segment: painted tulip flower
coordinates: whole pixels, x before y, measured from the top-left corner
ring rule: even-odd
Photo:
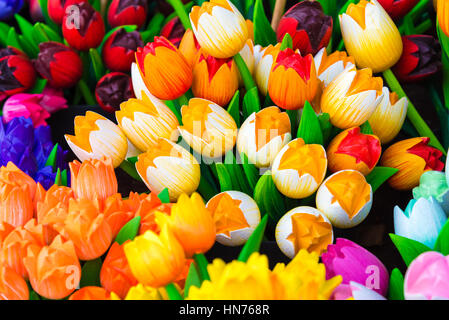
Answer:
[[[407,115],[408,99],[404,97],[400,99],[395,92],[390,92],[387,87],[383,87],[383,97],[374,112],[368,120],[373,132],[380,140],[382,144],[386,144],[395,138],[401,129]]]
[[[333,300],[351,300],[349,299],[358,300],[387,300],[386,298],[375,291],[368,288],[354,281],[350,281],[349,284],[342,284],[337,287],[334,291],[332,296]]]
[[[136,61],[142,77],[147,87],[151,94],[162,100],[171,100],[176,99],[183,95],[191,86],[193,77],[191,68],[187,61],[174,45],[164,37],[155,37],[153,42],[149,43],[143,48],[138,48],[136,54]]]
[[[361,133],[359,127],[355,127],[344,131],[337,135],[330,143],[327,149],[328,167],[331,172],[336,172],[341,170],[350,169],[357,170],[366,176],[373,170],[380,158],[381,154],[381,144],[378,136]]]
[[[242,125],[238,133],[237,142],[237,149],[240,154],[243,153],[248,157],[250,163],[254,164],[257,168],[269,167],[278,153],[291,139],[291,129],[290,120],[286,112],[281,112],[279,108],[272,106],[263,109],[256,113],[252,113],[245,121]]]
[[[12,16],[20,11],[24,4],[24,0],[0,0],[0,20],[7,20],[11,18]]]
[[[248,28],[245,20],[236,7],[229,0],[212,0],[203,2],[202,7],[194,6],[189,14],[193,32],[201,47],[207,54],[217,58],[230,58],[240,52],[248,38]]]
[[[445,212],[448,217],[449,215],[449,187],[446,180],[445,173],[437,171],[426,171],[420,176],[419,186],[413,188],[413,197],[417,200],[421,198],[426,198],[433,197],[438,203]]]
[[[280,51],[280,45],[279,43],[274,46],[270,45],[262,50],[262,54],[260,60],[256,65],[255,72],[255,80],[257,84],[259,90],[265,97],[268,93],[268,88],[269,78],[273,64],[274,64]]]
[[[146,20],[148,11],[148,2],[144,0],[112,0],[109,6],[107,19],[110,26],[114,28],[115,27],[125,25],[136,25],[139,30],[142,27]]]
[[[311,101],[315,96],[319,87],[320,81],[317,77],[314,60],[312,55],[301,57],[300,53],[296,52],[288,48],[278,54],[269,76],[268,83],[268,92],[273,102],[278,106],[284,109],[292,110],[303,108],[305,101]]]
[[[106,111],[111,113],[115,111],[120,110],[120,105],[122,102],[134,97],[131,78],[127,74],[120,72],[112,72],[103,76],[98,82],[95,89],[95,93],[96,99],[102,109]]]
[[[89,159],[99,159],[103,157],[111,157],[114,168],[119,166],[125,158],[128,149],[126,137],[120,128],[116,124],[97,113],[88,110],[84,116],[76,116],[74,122],[74,127],[75,135],[66,134],[65,138],[69,146],[78,158],[82,161]]]
[[[354,56],[358,68],[371,68],[374,73],[382,72],[395,65],[401,56],[403,48],[401,37],[398,29],[388,14],[376,0],[362,0],[357,4],[350,4],[345,13],[339,16],[342,34],[345,46],[349,55]]]
[[[51,114],[62,109],[64,109],[68,108],[67,101],[64,97],[64,94],[62,89],[56,89],[51,87],[47,85],[42,92],[42,99],[40,102],[41,107],[43,108]]]
[[[15,227],[8,223],[4,222],[0,222],[0,249],[2,245],[5,238],[14,230],[15,230]]]
[[[275,232],[276,241],[281,251],[292,260],[300,250],[304,249],[310,252],[314,252],[320,256],[333,241],[333,234],[332,225],[325,215],[318,210],[311,207],[302,206],[293,209],[288,212],[278,221]]]
[[[5,102],[3,108],[3,120],[6,122],[10,122],[13,118],[20,117],[31,118],[31,119],[35,128],[42,125],[47,125],[45,120],[50,117],[50,113],[46,110],[40,105],[43,95],[41,94],[30,94],[23,93],[19,94],[16,94],[8,98]]]
[[[237,125],[231,115],[224,109],[211,101],[198,98],[191,98],[189,104],[181,107],[182,119],[183,125],[178,127],[179,131],[183,138],[192,149],[202,155],[209,158],[221,157],[235,146],[237,134]]]
[[[111,228],[113,238],[115,238],[124,225],[129,221],[135,216],[135,210],[139,205],[139,199],[129,198],[127,199],[122,197],[121,193],[117,193],[111,196],[110,196],[104,201],[103,206],[100,205],[101,214],[103,213],[107,222]]]
[[[449,300],[449,258],[438,252],[430,251],[432,252],[425,252],[418,256],[409,266],[405,275],[404,282],[404,295],[406,300]],[[440,7],[440,2],[437,3]]]
[[[372,206],[373,196],[371,185],[367,183],[365,178],[359,171],[353,170],[342,170],[333,174],[325,180],[319,188],[316,195],[316,201],[317,209],[324,213],[334,226],[338,228],[351,228],[361,223],[367,216]]]
[[[305,144],[303,139],[298,138],[291,141],[281,149],[274,159],[271,171],[273,180],[278,190],[287,197],[297,199],[308,197],[316,191],[323,180],[325,176],[327,168],[327,162],[326,152],[322,145],[314,144]]]
[[[442,152],[435,148],[427,145],[430,139],[427,137],[418,137],[400,141],[392,145],[387,149],[383,153],[380,164],[383,166],[395,168],[400,170],[388,180],[391,187],[398,190],[410,190],[418,185],[420,177],[424,172],[432,170],[438,171],[442,171],[444,167],[444,163],[439,160],[442,156]]]
[[[100,13],[96,11],[89,3],[88,1],[83,1],[78,3],[71,3],[67,8],[71,10],[66,10],[62,24],[62,33],[64,38],[70,46],[80,51],[87,51],[91,48],[95,48],[99,46],[105,35],[105,27],[103,19]],[[78,15],[78,19],[73,17],[74,14]]]
[[[436,5],[437,11],[437,18],[438,24],[443,32],[449,37],[449,4],[447,1],[443,0],[437,0],[437,7]]]
[[[165,138],[170,140],[176,142],[178,138],[178,133],[177,129],[179,122],[174,114],[164,103],[157,99],[150,99],[144,92],[143,99],[130,99],[120,104],[120,110],[116,112],[116,118],[120,127],[127,137],[140,151],[144,152],[153,148],[158,142],[158,138]]]
[[[367,69],[357,70],[352,67],[348,67],[339,75],[325,88],[321,98],[321,112],[330,114],[330,120],[333,125],[341,129],[347,129],[353,127],[360,126],[370,118],[381,101],[383,94],[382,90],[383,84],[382,78],[378,77],[373,77],[371,69]]]
[[[389,15],[393,19],[399,19],[406,15],[418,2],[420,0],[378,0],[378,1]]]
[[[148,229],[158,234],[160,233],[160,226],[156,223],[156,219],[155,212],[161,212],[170,215],[172,206],[175,204],[171,203],[161,203],[160,199],[153,193],[148,194],[143,194],[139,197],[143,197],[140,206],[135,214],[136,217],[139,216],[141,217],[141,221],[139,231],[139,235],[144,234]]]
[[[440,232],[447,219],[445,212],[433,197],[429,197],[428,199],[424,198],[410,200],[404,212],[396,205],[394,209],[394,224],[395,234],[420,242],[431,248],[433,248]]]
[[[156,288],[164,286],[174,281],[184,269],[185,261],[185,255],[182,247],[168,226],[163,226],[159,236],[152,231],[148,231],[143,234],[136,237],[132,241],[125,243],[123,248],[131,270],[136,279],[142,284]]]
[[[168,300],[168,297],[166,293],[165,288],[154,288],[149,286],[145,286],[140,283],[135,286],[131,287],[123,300]],[[120,300],[119,296],[113,292],[111,292],[111,300]]]
[[[278,42],[282,42],[285,34],[289,33],[293,41],[293,49],[299,49],[302,55],[310,54],[314,55],[322,48],[327,46],[331,37],[333,24],[332,17],[324,14],[321,4],[317,1],[302,1],[292,7],[282,16],[277,29],[277,36]]]
[[[143,47],[144,45],[141,35],[138,31],[126,32],[124,28],[120,28],[110,35],[105,42],[102,48],[102,56],[105,66],[112,71],[129,72],[131,65],[135,59],[135,53],[139,47]]]
[[[346,51],[336,51],[329,55],[327,53],[326,48],[322,48],[314,57],[315,66],[317,71],[318,78],[321,80],[325,87],[329,85],[332,81],[348,67],[355,66],[355,61],[353,57],[347,55]]]
[[[68,296],[78,287],[81,276],[81,269],[79,261],[76,255],[74,246],[71,241],[64,241],[62,237],[58,235],[49,246],[40,247],[34,246],[28,250],[28,254],[23,260],[29,276],[31,286],[38,294],[48,299],[61,299]]]
[[[53,87],[63,89],[73,87],[81,79],[83,67],[80,56],[72,49],[58,42],[45,42],[39,44],[39,53],[35,65],[36,71]]]
[[[215,242],[216,234],[216,227],[211,213],[206,207],[201,196],[195,191],[190,198],[185,194],[181,194],[176,203],[172,206],[170,215],[156,212],[156,222],[163,228],[166,224],[183,248],[187,258],[193,257],[193,255],[206,252],[212,247]]]
[[[242,49],[239,53],[246,65],[251,75],[254,75],[255,66],[254,45],[254,41],[249,38]],[[244,87],[243,77],[242,79],[240,72],[238,72],[239,83],[239,87]]]
[[[233,97],[239,86],[239,72],[233,58],[223,59],[219,59],[212,56],[200,53],[198,60],[193,69],[193,74],[192,91],[195,97],[211,100],[221,106],[226,106]]]
[[[190,29],[186,30],[179,44],[179,51],[185,58],[190,66],[191,66],[192,70],[195,65],[197,61],[200,50],[200,46],[192,30],[193,29]]]
[[[388,293],[389,275],[386,268],[379,259],[367,250],[355,243],[347,239],[341,238],[336,238],[336,244],[329,245],[326,252],[322,254],[321,259],[326,268],[326,278],[329,279],[337,275],[343,276],[342,284],[350,284],[352,281],[362,285],[384,296]]]
[[[197,189],[200,181],[200,167],[196,159],[186,150],[180,146],[164,138],[159,138],[158,143],[146,152],[139,155],[136,164],[136,168],[140,176],[149,189],[158,194],[165,188],[169,189],[168,190],[171,201],[177,200],[182,193],[191,194]]]
[[[211,198],[206,205],[207,209],[211,212],[215,223],[216,231],[216,241],[227,246],[239,246],[245,244],[259,223],[261,218],[260,212],[256,202],[249,196],[244,193],[237,191],[226,191],[218,194]]]
[[[68,300],[110,300],[110,293],[103,288],[101,287],[91,286],[87,286],[78,290],[70,296]]]
[[[59,25],[63,24],[62,23],[63,18],[66,12],[67,7],[69,5],[83,2],[85,0],[48,0],[47,3],[47,9],[48,15],[52,21]]]
[[[5,56],[0,56],[0,100],[2,100],[6,97],[14,94],[28,91],[34,85],[36,77],[36,73],[32,63],[23,53],[17,54],[13,53]]]
[[[29,292],[27,284],[23,278],[19,275],[12,269],[4,265],[0,266],[0,300],[29,300]]]
[[[117,193],[118,189],[117,181],[111,159],[109,158],[104,158],[100,159],[92,159],[86,160],[81,163],[76,160],[70,163],[71,181],[71,187],[77,199],[88,199],[93,201],[96,200],[102,201]]]
[[[410,82],[423,80],[427,78],[441,70],[442,64],[440,59],[441,55],[441,47],[438,41],[433,36],[427,35],[408,35],[402,37],[403,45],[404,49],[401,58],[392,70],[398,79],[403,82]]]
[[[160,35],[165,37],[166,38],[174,45],[179,48],[179,45],[183,37],[186,30],[185,29],[181,21],[178,16],[175,16],[175,17],[168,21],[162,28],[160,32]]]

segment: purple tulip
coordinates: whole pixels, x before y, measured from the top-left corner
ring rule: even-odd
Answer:
[[[321,258],[326,268],[326,278],[329,279],[340,274],[343,279],[342,284],[349,284],[353,281],[373,290],[382,295],[385,296],[388,290],[389,276],[387,269],[379,259],[367,250],[353,242],[347,239],[342,238],[338,238],[335,244],[329,245],[326,252],[322,254]]]

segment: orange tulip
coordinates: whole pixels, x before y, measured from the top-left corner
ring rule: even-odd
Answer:
[[[29,292],[28,287],[24,279],[19,275],[12,269],[4,265],[0,265],[0,300],[29,300]]]
[[[40,247],[34,246],[28,250],[28,255],[24,260],[24,264],[29,275],[30,283],[34,291],[45,298],[52,299],[61,299],[68,296],[78,287],[81,275],[81,268],[72,241],[64,241],[59,234],[49,246]]]
[[[108,293],[105,289],[101,287],[92,286],[88,286],[82,288],[78,290],[70,296],[69,300],[110,300],[110,293]]]
[[[7,167],[0,167],[0,222],[7,222],[15,227],[22,226],[33,217],[33,200],[36,189],[36,184],[32,178],[27,175],[18,168],[12,162],[8,162]]]
[[[153,193],[148,194],[150,195],[145,194],[141,195],[143,196],[140,207],[136,212],[135,216],[140,216],[141,220],[139,234],[144,234],[146,231],[150,230],[158,234],[160,233],[160,229],[159,225],[155,222],[155,212],[158,211],[170,215],[173,204],[171,203],[161,203],[160,199]]]
[[[0,222],[0,249],[4,240],[15,228],[15,227],[5,222]]]
[[[200,46],[192,30],[193,29],[187,29],[183,36],[179,45],[179,50],[184,57],[185,58],[192,69],[193,71],[193,68],[197,60],[200,49]]]
[[[93,200],[97,199],[101,201],[105,200],[108,197],[117,193],[118,189],[117,181],[112,163],[112,161],[108,158],[103,158],[99,160],[93,159],[84,161],[81,163],[75,160],[69,164],[71,175],[71,186],[75,194],[75,197],[79,199],[88,199]]]
[[[91,260],[99,257],[105,253],[109,247],[112,241],[112,230],[108,223],[104,214],[100,213],[98,209],[92,201],[85,199],[81,199],[77,200],[71,200],[69,204],[69,212],[64,222],[63,234],[68,236],[73,242],[77,255],[80,260]]]
[[[117,235],[120,230],[128,221],[132,219],[134,215],[134,211],[131,207],[128,200],[123,200],[121,195],[122,194],[118,193],[107,198],[104,203],[104,207],[102,210],[102,212],[105,216],[107,222],[111,228],[113,239]]]
[[[212,101],[221,106],[226,106],[232,98],[237,90],[239,85],[239,73],[236,64],[232,58],[222,59],[216,58],[201,52],[197,62],[193,70],[193,78],[192,89],[194,96]]]
[[[186,194],[182,194],[179,198],[176,204],[173,205],[170,216],[156,212],[156,221],[160,226],[167,224],[183,247],[187,258],[191,258],[194,254],[203,253],[209,250],[215,242],[216,234],[216,229],[214,220],[211,213],[206,207],[200,195],[196,192],[189,198]]]
[[[138,48],[136,54],[136,61],[142,77],[150,93],[156,97],[163,100],[171,100],[176,99],[183,95],[192,85],[192,69],[186,59],[171,42],[164,37],[155,37],[153,42],[149,43],[143,48]]]
[[[101,284],[107,291],[116,293],[123,300],[126,296],[126,295],[131,287],[137,285],[138,282],[132,273],[127,260],[123,249],[123,245],[120,245],[115,241],[109,250],[101,268],[100,277]]]

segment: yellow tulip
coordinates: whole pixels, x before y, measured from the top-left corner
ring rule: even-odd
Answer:
[[[353,57],[347,55],[347,53],[343,51],[336,51],[329,55],[327,53],[326,48],[322,48],[315,56],[314,59],[318,77],[323,83],[325,87],[329,85],[332,81],[334,79],[348,67],[355,66],[355,61]]]
[[[131,287],[123,300],[165,300],[164,296],[165,290],[164,288],[159,288],[157,289],[149,286],[145,286],[140,283],[135,286]],[[111,300],[120,300],[119,296],[113,292],[111,292]]]

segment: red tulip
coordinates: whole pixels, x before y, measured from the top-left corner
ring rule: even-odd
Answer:
[[[8,96],[18,93],[24,92],[30,89],[34,84],[36,76],[35,70],[32,63],[26,56],[26,55],[14,48],[8,48],[0,51],[0,100],[1,100]]]
[[[47,8],[48,14],[51,20],[52,20],[57,24],[61,25],[65,13],[66,7],[66,6],[82,2],[83,0],[48,0],[47,3]]]
[[[177,47],[179,47],[179,45],[184,35],[185,31],[185,29],[181,22],[181,20],[177,16],[175,17],[169,21],[167,23],[162,29],[160,33],[161,36],[163,36],[169,40]]]
[[[126,32],[124,28],[120,28],[107,38],[102,49],[102,56],[106,67],[112,71],[129,72],[131,65],[135,60],[135,53],[138,47],[143,47],[144,44],[138,31]]]
[[[131,79],[129,75],[119,72],[112,72],[102,77],[98,82],[96,86],[95,93],[96,99],[102,109],[109,112],[112,112],[120,110],[120,105],[122,102],[134,97]]]
[[[401,18],[407,14],[418,2],[420,0],[378,0],[378,1],[391,17],[393,19],[397,19]]]
[[[137,25],[138,28],[142,27],[146,20],[148,8],[147,0],[112,0],[108,10],[108,22],[111,27],[116,27],[122,25]]]

